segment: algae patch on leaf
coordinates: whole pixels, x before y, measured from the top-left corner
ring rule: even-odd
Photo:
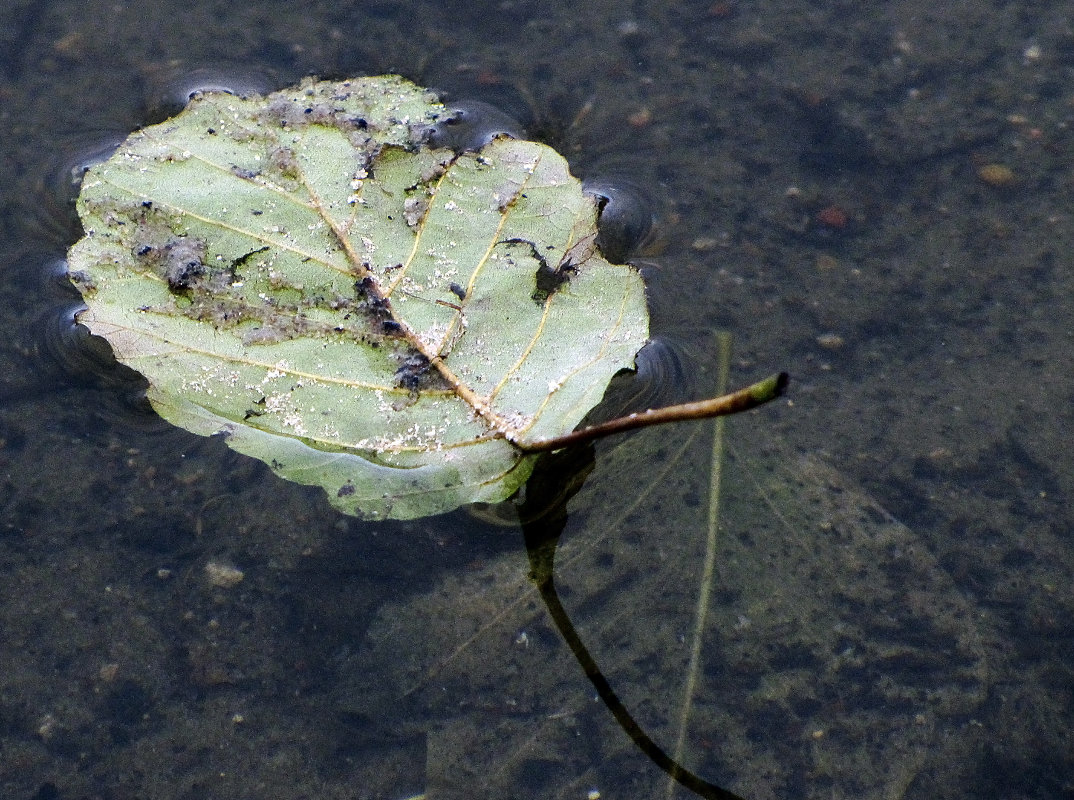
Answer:
[[[569,433],[601,398],[611,376],[632,364],[649,333],[642,278],[633,267],[608,263],[595,246],[598,208],[556,151],[534,142],[499,137],[475,152],[458,153],[428,145],[428,130],[447,113],[434,95],[400,78],[390,76],[335,82],[312,82],[263,97],[210,93],[195,96],[180,115],[132,134],[110,159],[87,172],[77,205],[86,235],[69,252],[70,275],[87,302],[79,321],[109,341],[117,359],[146,376],[149,400],[163,418],[200,435],[224,435],[230,447],[268,463],[282,478],[322,487],[339,510],[368,518],[415,518],[509,497],[529,476],[535,456],[524,445]]]

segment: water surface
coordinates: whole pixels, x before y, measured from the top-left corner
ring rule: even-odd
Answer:
[[[727,424],[717,531],[719,553],[692,692],[685,702],[711,496],[712,428],[693,426],[598,447],[593,472],[569,509],[557,576],[566,609],[620,696],[652,736],[693,770],[751,800],[804,797],[1071,797],[1074,793],[1074,638],[1070,344],[1074,331],[1071,192],[1074,40],[1065,4],[972,2],[623,4],[431,3],[280,4],[8,2],[1,8],[0,89],[4,127],[0,237],[0,793],[9,798],[517,797],[542,798],[686,796],[639,752],[598,701],[530,584],[521,531],[458,514],[407,524],[367,524],[335,514],[319,492],[280,482],[264,466],[162,423],[138,400],[138,378],[113,367],[69,325],[77,300],[57,264],[78,234],[70,190],[82,167],[131,130],[175,112],[190,87],[218,81],[273,89],[312,74],[333,77],[394,71],[452,95],[493,101],[566,154],[580,176],[623,175],[650,191],[660,219],[650,263],[654,327],[687,357],[689,390],[707,394],[715,384],[715,330],[734,334],[733,384],[787,368],[795,379],[785,401]],[[210,579],[209,564],[242,570],[239,583]]]

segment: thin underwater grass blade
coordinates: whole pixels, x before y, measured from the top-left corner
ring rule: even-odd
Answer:
[[[676,763],[683,764],[691,712],[701,666],[701,649],[711,598],[715,569],[719,515],[723,449],[723,437],[726,417],[721,416],[714,419],[708,501],[708,508],[705,551],[699,585],[692,638],[690,659],[683,691],[683,701],[679,716],[678,732],[672,758]],[[731,334],[719,331],[716,336],[718,357],[716,395],[725,394],[729,379],[731,348]],[[674,778],[670,778],[667,785],[667,798],[672,798],[678,785]]]

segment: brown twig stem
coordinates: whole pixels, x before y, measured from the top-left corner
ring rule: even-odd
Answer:
[[[591,441],[618,433],[659,424],[723,416],[753,409],[781,395],[786,387],[789,379],[786,372],[770,376],[749,386],[719,397],[658,408],[631,414],[577,430],[561,436],[530,441],[515,441],[515,445],[525,452],[545,452]]]

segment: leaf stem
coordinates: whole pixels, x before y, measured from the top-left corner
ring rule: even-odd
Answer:
[[[778,397],[783,393],[789,380],[788,373],[781,372],[731,393],[709,399],[668,406],[630,414],[574,431],[565,435],[531,441],[513,441],[517,447],[526,452],[546,452],[584,443],[619,433],[663,423],[702,419],[728,415],[753,409]]]

